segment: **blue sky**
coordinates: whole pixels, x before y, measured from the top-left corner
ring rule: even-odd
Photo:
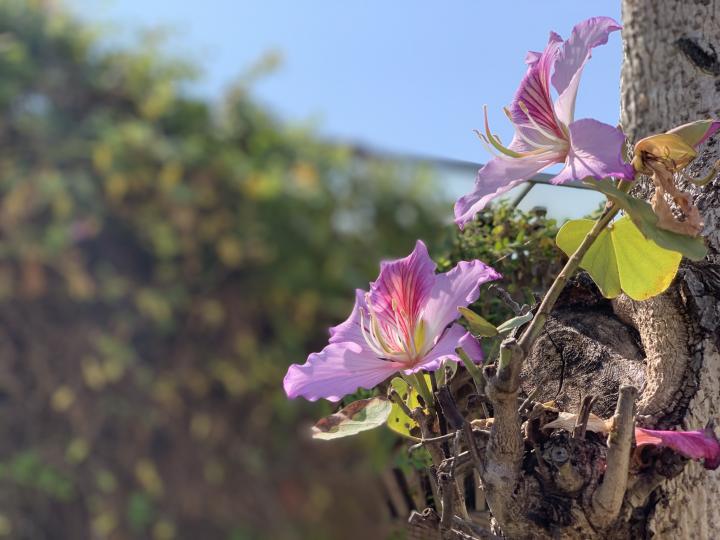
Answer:
[[[165,0],[65,0],[71,8],[88,20],[108,23],[108,40],[126,40],[138,29],[162,26],[174,30],[166,47],[171,54],[187,57],[202,68],[202,76],[193,90],[211,98],[220,97],[224,89],[267,51],[278,51],[284,60],[275,72],[258,81],[254,88],[255,96],[288,122],[313,123],[321,135],[364,143],[388,150],[482,162],[489,157],[471,130],[482,126],[482,105],[488,104],[492,129],[508,141],[512,130],[503,113],[525,70],[525,51],[543,49],[550,29],[567,37],[574,24],[590,16],[605,15],[620,19],[620,2],[605,0],[581,1],[573,0],[450,0],[446,2],[423,0],[371,0],[338,2],[329,0],[206,0],[202,3]],[[596,49],[582,79],[576,118],[591,116],[615,125],[619,117],[619,78],[622,53],[620,36],[616,32],[607,45]],[[536,204],[534,195],[527,204]]]

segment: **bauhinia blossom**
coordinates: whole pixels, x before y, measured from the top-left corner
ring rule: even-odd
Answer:
[[[693,122],[679,126],[670,130],[665,133],[649,136],[637,142],[634,149],[634,155],[632,163],[635,169],[646,174],[653,174],[648,168],[649,163],[655,161],[662,161],[673,173],[681,170],[697,157],[696,148],[720,130],[720,121],[707,119]]]
[[[290,366],[284,380],[284,388],[290,398],[301,396],[313,401],[322,397],[335,402],[360,388],[371,388],[397,372],[409,374],[422,370],[432,371],[438,369],[444,360],[461,361],[455,350],[460,346],[476,362],[482,360],[482,352],[476,339],[455,321],[459,318],[458,307],[466,307],[479,297],[479,285],[501,277],[496,271],[479,260],[461,262],[447,273],[435,274],[436,267],[423,242],[418,241],[413,252],[403,259],[382,263],[379,278],[370,285],[370,292],[357,289],[354,309],[346,321],[330,330],[329,344],[320,352],[311,354],[303,365],[294,364]]]
[[[720,121],[707,119],[690,123],[675,128],[665,133],[653,135],[640,140],[635,146],[632,164],[636,171],[650,175],[655,185],[655,192],[651,202],[658,219],[657,226],[675,232],[691,236],[697,236],[702,232],[704,225],[698,208],[693,204],[691,194],[679,188],[675,183],[674,174],[681,171],[697,157],[696,148],[720,130]],[[698,180],[691,179],[694,183],[701,185],[711,180],[717,172],[719,166],[715,164],[707,178]],[[668,202],[668,196],[683,213],[682,221],[676,218]]]
[[[684,456],[696,460],[702,459],[705,469],[717,469],[720,465],[720,443],[710,427],[703,430],[689,431],[670,431],[652,430],[636,427],[635,432],[636,446],[655,445],[670,448]]]
[[[554,164],[564,164],[564,168],[551,180],[557,184],[590,177],[600,180],[609,177],[631,179],[635,176],[632,167],[622,160],[625,137],[620,129],[593,119],[574,120],[575,101],[581,74],[593,48],[607,42],[609,34],[622,28],[612,18],[594,17],[575,26],[569,39],[565,41],[555,33],[551,33],[548,44],[543,52],[529,52],[526,61],[528,69],[506,113],[515,128],[515,135],[507,148],[491,133],[485,111],[485,134],[481,136],[491,151],[497,151],[497,155],[478,171],[473,191],[459,199],[455,206],[455,221],[461,228],[494,198],[510,190],[542,170]],[[551,83],[559,95],[554,102],[551,93]]]

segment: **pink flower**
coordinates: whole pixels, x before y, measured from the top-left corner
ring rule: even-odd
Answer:
[[[687,458],[704,460],[704,468],[709,469],[717,469],[720,465],[720,443],[716,437],[713,430],[709,427],[703,430],[691,431],[670,431],[650,430],[637,427],[635,433],[636,444],[639,448],[644,445],[654,445],[671,448]]]
[[[575,100],[582,71],[594,47],[606,43],[610,33],[622,28],[612,18],[596,16],[575,26],[569,39],[565,41],[557,34],[551,33],[547,47],[542,53],[530,52],[526,59],[528,70],[506,113],[516,128],[514,138],[506,148],[490,131],[486,111],[484,141],[498,151],[498,155],[478,171],[473,191],[459,199],[455,206],[455,221],[461,228],[494,198],[505,193],[547,167],[560,162],[565,165],[552,183],[562,183],[587,177],[602,179],[610,176],[627,179],[634,178],[633,168],[622,160],[625,137],[621,130],[593,119],[574,120]],[[551,81],[559,97],[553,102],[550,86]]]
[[[370,285],[370,292],[357,289],[354,309],[346,321],[330,330],[329,344],[320,352],[311,354],[303,365],[294,364],[290,366],[284,380],[284,388],[289,398],[302,396],[312,401],[323,398],[336,402],[359,387],[371,388],[397,372],[409,374],[422,370],[432,371],[437,369],[445,359],[460,361],[455,351],[460,346],[475,361],[482,361],[482,352],[476,339],[455,322],[459,316],[458,307],[466,307],[478,298],[480,284],[501,277],[497,272],[480,261],[461,262],[448,273],[438,274],[423,242],[418,241],[413,252],[403,259],[382,263],[379,278]]]

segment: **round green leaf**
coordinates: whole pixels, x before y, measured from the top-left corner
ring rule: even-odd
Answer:
[[[659,247],[655,242],[644,237],[629,217],[623,217],[601,232],[582,260],[580,266],[587,270],[605,297],[612,298],[616,296],[622,291],[635,300],[644,300],[665,291],[674,279],[682,257],[681,253]],[[595,223],[591,220],[574,220],[565,224],[558,233],[556,241],[559,247],[569,256],[575,251]]]
[[[327,440],[350,436],[368,430],[373,429],[385,423],[392,409],[392,404],[387,398],[378,396],[372,398],[355,401],[334,414],[319,420],[312,429],[313,433],[313,438]]]
[[[580,266],[588,271],[603,295],[608,298],[613,298],[620,294],[621,290],[620,279],[615,255],[610,234],[605,228],[598,236],[583,258]],[[595,221],[585,219],[569,221],[563,225],[557,235],[556,240],[557,245],[569,256],[576,250],[593,226]]]

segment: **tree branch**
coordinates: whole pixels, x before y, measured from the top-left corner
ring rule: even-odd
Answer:
[[[519,384],[519,376],[524,354],[515,338],[509,338],[502,342],[499,363],[495,366],[485,367],[486,393],[494,408],[494,421],[491,428],[480,473],[490,509],[504,531],[509,531],[529,524],[514,499],[515,489],[520,479],[524,445],[517,405]]]
[[[619,389],[619,397],[613,421],[613,426],[608,437],[607,467],[602,482],[593,495],[589,514],[589,518],[593,525],[600,528],[608,526],[616,519],[619,514],[627,486],[629,464],[634,432],[635,403],[638,393],[637,389],[631,386],[625,385]]]

